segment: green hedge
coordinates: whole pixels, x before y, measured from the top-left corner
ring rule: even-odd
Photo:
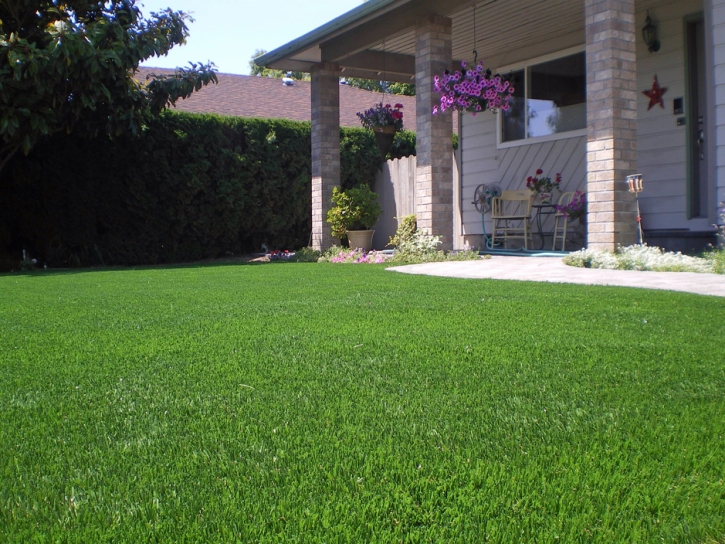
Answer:
[[[62,134],[38,145],[28,157],[18,157],[6,167],[0,186],[0,249],[19,258],[23,247],[48,266],[125,265],[190,261],[259,250],[264,243],[270,248],[298,248],[309,244],[311,221],[310,123],[281,120],[250,119],[167,112],[148,126],[140,138],[98,139],[88,140]],[[372,134],[362,129],[341,129],[341,185],[346,188],[372,182],[381,164]],[[399,143],[391,153],[402,153]]]

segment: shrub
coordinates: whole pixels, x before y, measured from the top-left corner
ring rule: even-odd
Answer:
[[[17,156],[6,168],[0,188],[0,251],[18,256],[25,247],[49,266],[126,265],[189,261],[258,250],[264,242],[271,247],[302,247],[308,243],[311,227],[311,206],[310,123],[268,119],[248,119],[173,112],[165,112],[160,118],[150,122],[139,138],[90,139],[60,134],[38,145],[28,157]],[[372,133],[361,129],[341,129],[341,185],[350,189],[373,179],[381,164]]]
[[[721,274],[725,274],[725,203],[720,203],[720,224],[716,225],[717,231],[717,239],[718,247],[713,247],[704,257],[711,262],[715,273]]]
[[[688,256],[672,252],[666,252],[657,247],[651,247],[645,245],[634,245],[618,249],[616,253],[586,249],[569,254],[563,260],[565,264],[577,267],[628,270],[685,272],[710,273],[715,271],[712,263],[709,259]]]
[[[342,238],[350,230],[366,230],[373,227],[383,212],[378,202],[378,197],[366,184],[344,191],[337,187],[333,188],[332,197],[333,207],[328,211],[327,222],[331,225],[332,235],[337,238]]]
[[[296,251],[289,259],[290,262],[317,262],[321,256],[321,252],[310,247],[305,247]]]
[[[417,229],[417,220],[415,214],[411,214],[400,218],[398,227],[394,236],[390,238],[388,246],[398,246],[412,239]]]
[[[413,214],[402,217],[395,235],[391,237],[388,245],[395,246],[395,251],[389,262],[414,263],[467,260],[480,259],[478,252],[471,250],[446,253],[437,249],[441,242],[440,237],[430,235],[426,232],[417,229],[417,218]]]

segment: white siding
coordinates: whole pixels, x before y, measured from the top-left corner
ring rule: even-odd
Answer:
[[[717,181],[717,199],[719,203],[725,202],[725,0],[711,0],[712,9],[711,14],[714,74],[715,100],[714,98],[716,127],[714,132],[715,136],[715,145]]]
[[[636,6],[636,29],[643,28],[648,9],[657,27],[661,48],[657,53],[649,53],[640,35],[637,36],[638,102],[638,171],[644,175],[645,188],[640,198],[644,229],[665,229],[686,228],[696,231],[709,230],[716,217],[716,202],[711,202],[710,217],[688,220],[686,207],[687,175],[687,132],[685,126],[677,126],[677,118],[686,114],[673,114],[673,98],[685,97],[685,54],[684,17],[705,11],[703,0],[640,0]],[[471,203],[475,187],[482,183],[501,185],[502,189],[523,187],[527,176],[541,166],[548,176],[562,171],[565,190],[585,189],[586,170],[584,137],[503,149],[496,148],[496,116],[487,113],[473,117],[467,113],[462,116],[461,146],[461,221],[464,236],[482,233],[481,218]],[[710,172],[710,183],[717,186],[719,201],[725,201],[725,0],[709,0],[712,4],[712,33],[715,88],[707,90],[715,93],[713,117],[717,126],[711,133],[715,135],[716,143],[712,147],[716,155],[717,174]],[[523,60],[554,52],[575,44],[561,41],[547,42],[547,48],[509,51],[505,56],[489,58],[482,52],[489,66],[495,68],[514,59]],[[667,90],[664,96],[665,108],[655,107],[648,111],[649,100],[641,91],[651,88],[654,74]]]
[[[644,178],[644,190],[640,196],[643,228],[648,229],[672,229],[685,228],[696,231],[710,230],[714,219],[715,206],[712,202],[709,218],[687,219],[687,126],[677,126],[677,118],[685,117],[686,113],[674,114],[673,99],[686,97],[685,44],[684,17],[702,12],[704,8],[702,0],[644,0],[637,3],[636,26],[639,30],[644,26],[648,9],[656,27],[662,48],[657,52],[650,53],[640,36],[637,37],[638,103],[638,169]],[[651,88],[655,73],[661,86],[667,88],[664,98],[664,109],[657,105],[648,111],[649,99],[640,92]]]

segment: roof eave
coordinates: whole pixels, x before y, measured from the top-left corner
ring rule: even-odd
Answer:
[[[306,50],[328,39],[330,35],[354,24],[364,18],[394,3],[400,3],[400,0],[369,0],[361,5],[290,42],[254,59],[255,64],[262,67],[268,67],[275,63],[289,58],[298,52]]]

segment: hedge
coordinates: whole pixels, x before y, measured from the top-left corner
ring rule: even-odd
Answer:
[[[4,169],[0,183],[0,251],[20,258],[23,249],[50,266],[126,265],[183,262],[261,250],[263,244],[270,248],[299,248],[309,244],[311,221],[310,123],[281,120],[233,118],[210,115],[167,112],[148,126],[139,138],[87,139],[61,134],[38,145],[28,157],[17,157]],[[371,132],[361,129],[341,128],[341,184],[344,189],[371,182],[382,164]],[[391,153],[410,153],[410,136],[404,136]]]

